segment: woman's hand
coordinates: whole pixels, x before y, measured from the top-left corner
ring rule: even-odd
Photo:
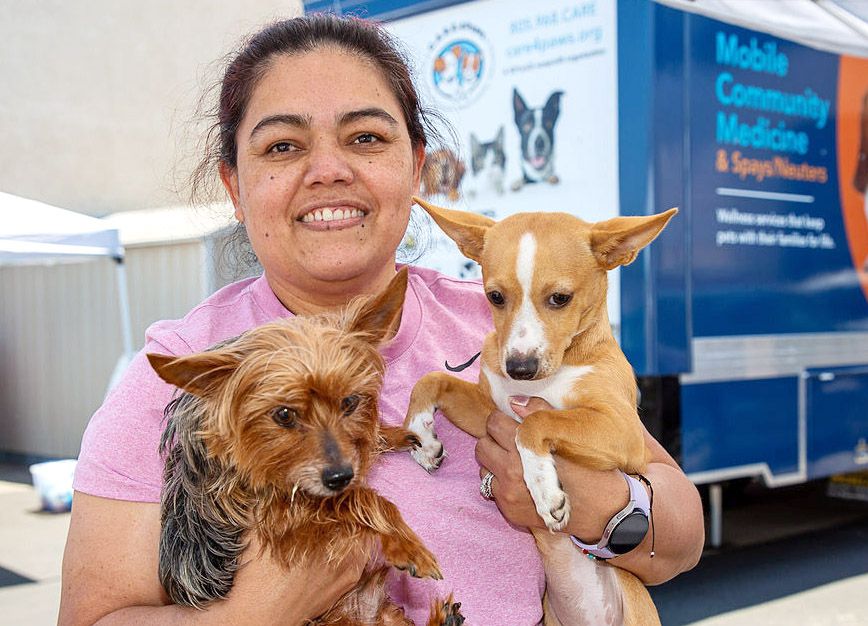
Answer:
[[[659,584],[692,567],[698,562],[704,543],[704,519],[698,491],[663,447],[645,430],[645,443],[651,453],[651,460],[645,474],[653,488],[652,527],[641,544],[634,550],[612,561],[635,574],[647,584]],[[498,410],[488,417],[487,435],[477,442],[476,455],[482,477],[489,471],[493,472],[492,492],[495,502],[506,519],[516,526],[545,529],[525,484],[521,462],[515,443],[516,421]],[[570,520],[564,531],[594,545],[599,540],[609,520],[629,502],[629,489],[620,472],[591,470],[556,456],[555,460],[559,479],[572,504]],[[513,402],[511,406],[522,419],[535,411],[551,409],[549,404],[538,398],[530,398],[526,405]],[[652,542],[656,556],[651,558]]]

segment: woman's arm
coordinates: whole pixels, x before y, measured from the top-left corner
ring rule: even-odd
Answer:
[[[640,546],[628,553],[612,560],[613,564],[632,572],[648,585],[660,584],[693,567],[698,562],[704,543],[704,519],[698,491],[662,446],[645,430],[645,441],[651,453],[651,459],[645,475],[653,487],[653,536],[650,530]],[[476,454],[484,475],[489,470],[496,474],[492,490],[498,507],[509,521],[517,526],[545,528],[524,482],[521,461],[515,445],[516,421],[496,410],[488,418],[488,435],[477,443]],[[565,531],[588,543],[597,543],[608,521],[628,503],[629,495],[627,484],[619,472],[591,470],[558,457],[557,462],[558,475],[571,501],[571,518]],[[513,409],[523,417],[538,410],[551,409],[550,405],[538,398],[532,398],[526,407],[513,404]],[[650,557],[653,538],[655,557]]]
[[[258,546],[252,545],[245,551],[232,591],[226,600],[215,602],[205,611],[170,604],[158,578],[158,547],[160,527],[160,508],[158,504],[112,500],[75,492],[70,528],[63,560],[61,601],[58,625],[167,624],[221,624],[262,623],[299,624],[328,610],[359,578],[364,563],[341,564],[336,567],[319,564],[290,572],[280,566],[267,555],[259,556]]]

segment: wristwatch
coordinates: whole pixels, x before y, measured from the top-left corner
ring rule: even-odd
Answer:
[[[649,529],[649,519],[650,503],[648,493],[640,481],[632,476],[622,473],[628,485],[630,493],[630,500],[625,507],[614,515],[607,524],[600,541],[596,545],[586,544],[575,537],[571,536],[573,543],[587,553],[601,559],[609,559],[626,553],[636,548],[643,540]]]

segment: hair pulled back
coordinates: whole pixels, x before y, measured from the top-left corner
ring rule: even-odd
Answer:
[[[259,81],[269,68],[274,56],[301,54],[327,46],[334,46],[363,57],[380,69],[401,108],[413,147],[426,147],[430,135],[440,141],[440,136],[431,120],[435,115],[423,109],[413,82],[408,65],[397,43],[384,29],[374,22],[351,16],[339,16],[331,14],[310,14],[270,24],[247,39],[238,51],[232,55],[219,84],[219,96],[206,137],[204,157],[192,175],[192,188],[194,199],[221,165],[237,167],[237,130],[246,112],[251,96]]]

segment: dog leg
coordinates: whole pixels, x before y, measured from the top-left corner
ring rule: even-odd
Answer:
[[[584,407],[576,409],[538,411],[527,417],[517,432],[517,443],[536,454],[543,455],[554,453],[597,470],[619,469],[628,473],[642,472],[646,469],[647,455],[640,422],[636,419],[635,427],[605,411]]]
[[[485,424],[488,415],[495,407],[487,397],[481,393],[477,384],[468,382],[441,372],[432,372],[422,377],[415,385],[411,395],[404,426],[419,438],[421,445],[411,451],[412,456],[426,471],[431,472],[439,468],[445,456],[445,451],[435,432],[434,425],[434,412],[440,409],[452,423],[476,438],[480,438],[486,434]]]
[[[406,570],[412,576],[419,578],[431,578],[439,580],[443,578],[435,556],[427,549],[421,540],[407,524],[394,504],[369,488],[360,488],[349,491],[342,506],[345,515],[351,515],[355,524],[371,531],[380,539],[383,556],[387,564],[402,570]]]
[[[518,433],[516,437],[517,448],[522,462],[524,479],[535,505],[539,515],[549,529],[553,531],[560,531],[567,525],[570,515],[570,505],[568,495],[564,492],[558,477],[553,456],[548,452],[536,452],[522,444]]]
[[[593,469],[606,470],[618,468],[631,472],[644,471],[646,454],[640,428],[631,436],[620,429],[604,426],[611,425],[613,421],[592,410],[582,409],[539,411],[528,416],[517,430],[516,442],[522,461],[525,481],[534,500],[538,513],[549,529],[556,531],[563,529],[569,521],[570,511],[569,498],[563,490],[557,475],[553,452],[579,462]]]
[[[619,570],[600,561],[590,560],[575,547],[567,535],[533,529],[533,534],[541,555],[546,575],[546,590],[544,601],[544,626],[624,626],[624,600],[617,573]]]

